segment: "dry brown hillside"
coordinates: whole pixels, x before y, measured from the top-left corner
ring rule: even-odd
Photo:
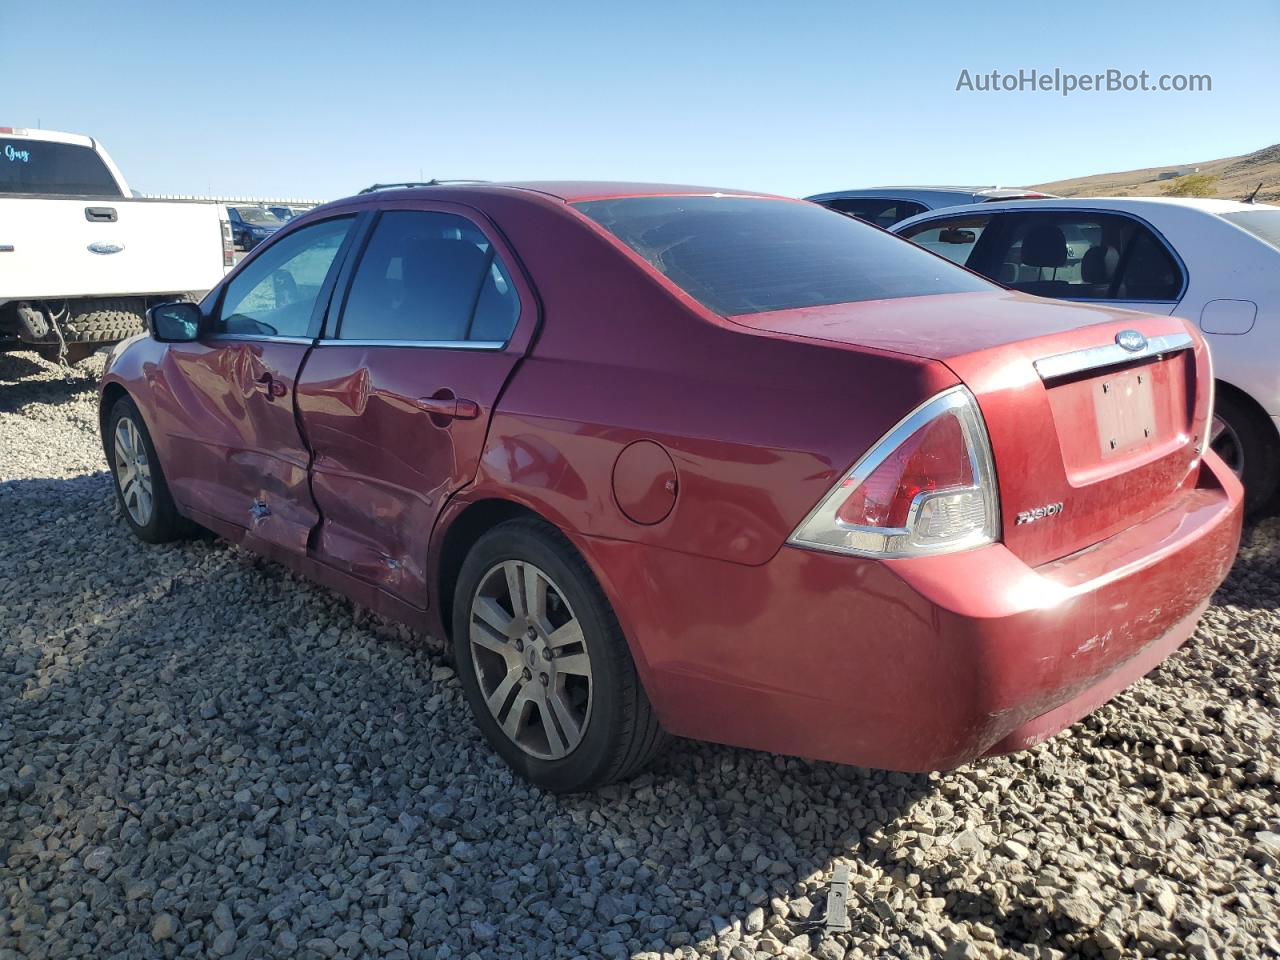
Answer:
[[[1225,199],[1244,199],[1261,182],[1263,187],[1256,198],[1261,202],[1280,203],[1280,143],[1244,155],[1208,161],[1193,162],[1114,173],[1101,174],[1034,185],[1039,189],[1064,196],[1159,196],[1172,181],[1156,179],[1160,173],[1176,169],[1199,167],[1199,172],[1216,176],[1216,196]]]

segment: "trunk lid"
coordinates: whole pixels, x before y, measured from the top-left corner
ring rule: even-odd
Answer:
[[[1212,377],[1205,343],[1178,318],[1051,301],[1010,292],[994,292],[855,303],[734,317],[733,322],[778,335],[875,348],[934,359],[946,364],[976,396],[988,429],[1001,499],[1002,542],[1026,563],[1037,565],[1074,553],[1165,510],[1197,477],[1201,443],[1208,425]]]

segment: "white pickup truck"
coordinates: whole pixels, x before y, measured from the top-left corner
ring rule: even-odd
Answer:
[[[215,202],[154,200],[134,196],[102,146],[88,136],[43,130],[0,127],[0,350],[36,350],[48,358],[76,363],[98,348],[143,331],[146,307],[167,300],[198,298],[219,281],[235,259],[225,208]]]

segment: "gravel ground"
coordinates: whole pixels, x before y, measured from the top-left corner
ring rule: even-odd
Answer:
[[[1248,957],[1280,954],[1280,692],[1280,584],[1276,576],[1280,521],[1251,528],[1242,557],[1191,643],[1148,678],[1070,731],[1031,751],[942,775],[910,776],[821,764],[701,744],[679,743],[643,778],[590,796],[557,799],[516,781],[480,741],[438,644],[376,619],[329,593],[213,539],[159,548],[136,543],[119,518],[96,432],[95,359],[70,382],[28,355],[0,356],[0,959],[20,957],[693,957],[1165,956]],[[851,932],[825,938],[817,926],[834,864],[852,867]]]

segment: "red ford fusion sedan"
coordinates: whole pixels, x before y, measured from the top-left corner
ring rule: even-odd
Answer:
[[[1043,300],[1008,291],[890,234],[802,201],[702,188],[600,183],[431,184],[369,191],[299,216],[257,249],[199,304],[169,304],[151,312],[151,332],[114,350],[101,383],[101,431],[126,523],[145,541],[168,541],[201,526],[280,561],[379,612],[450,638],[461,682],[480,729],[513,769],[550,790],[582,790],[638,771],[671,734],[898,771],[941,769],[1041,742],[1143,675],[1187,638],[1237,552],[1242,487],[1206,445],[1214,376],[1204,341],[1180,319]]]

